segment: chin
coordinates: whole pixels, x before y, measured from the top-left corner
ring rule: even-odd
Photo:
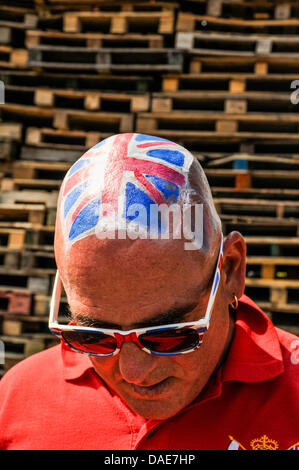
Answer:
[[[184,406],[180,406],[177,404],[171,404],[169,400],[165,401],[153,400],[146,400],[142,399],[138,400],[131,400],[125,397],[124,400],[129,407],[137,414],[147,419],[162,420],[168,419],[177,414]]]

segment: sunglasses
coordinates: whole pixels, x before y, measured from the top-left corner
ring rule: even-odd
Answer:
[[[223,258],[223,235],[222,235],[217,263],[206,311],[205,316],[198,321],[192,322],[171,324],[153,327],[134,329],[125,331],[113,329],[95,328],[79,326],[75,325],[73,321],[67,325],[57,323],[62,287],[62,283],[57,269],[50,308],[49,325],[51,332],[60,338],[73,350],[93,356],[99,356],[103,357],[116,355],[120,351],[121,345],[125,342],[130,341],[136,344],[144,351],[150,354],[164,356],[184,354],[191,352],[199,348],[202,343],[204,333],[208,330],[211,319],[217,291],[220,281],[220,275]]]

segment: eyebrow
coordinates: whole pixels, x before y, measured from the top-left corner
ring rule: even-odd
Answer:
[[[176,323],[181,323],[186,315],[192,311],[198,304],[198,303],[190,303],[182,307],[176,308],[171,309],[166,312],[162,313],[144,321],[135,323],[133,328],[140,328],[152,326],[156,326],[169,324]],[[114,323],[101,320],[97,318],[90,317],[85,315],[78,314],[74,314],[70,312],[72,319],[75,319],[77,323],[81,326],[85,326],[93,328],[97,328],[114,329],[122,330],[122,326]]]

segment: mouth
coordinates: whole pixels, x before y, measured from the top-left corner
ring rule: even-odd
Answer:
[[[151,385],[143,385],[143,386],[132,383],[128,384],[133,392],[138,395],[143,397],[154,398],[161,395],[165,393],[171,385],[173,381],[171,377],[167,377],[169,378],[164,379],[161,381]]]

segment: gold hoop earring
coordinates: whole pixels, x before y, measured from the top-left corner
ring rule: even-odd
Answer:
[[[238,307],[238,299],[234,294],[234,299],[232,303],[230,304],[232,308],[236,310]]]

